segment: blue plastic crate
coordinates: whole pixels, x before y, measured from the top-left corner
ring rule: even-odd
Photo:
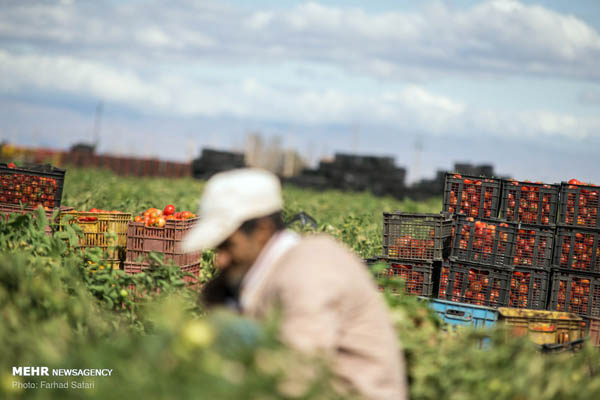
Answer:
[[[436,311],[443,321],[448,324],[454,326],[471,326],[477,328],[488,328],[493,327],[498,319],[498,311],[494,308],[469,304],[465,303],[460,303],[436,299],[428,299],[429,303],[429,307]]]

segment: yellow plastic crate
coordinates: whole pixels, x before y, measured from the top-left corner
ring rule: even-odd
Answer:
[[[67,220],[72,224],[76,224],[80,226],[84,233],[84,237],[80,240],[79,247],[99,247],[108,252],[109,259],[119,261],[123,260],[125,248],[127,244],[127,234],[128,224],[131,219],[131,213],[109,213],[68,211],[60,214],[61,228]],[[111,238],[105,234],[112,232],[116,234],[116,238]],[[86,221],[86,219],[92,217],[97,217],[96,221]],[[118,262],[113,264],[119,266]]]
[[[516,336],[522,336],[526,335],[535,343],[540,345],[547,344],[557,344],[570,342],[579,339],[583,337],[582,326],[582,318],[572,313],[552,311],[498,307],[499,316],[498,320],[509,326],[511,332]]]

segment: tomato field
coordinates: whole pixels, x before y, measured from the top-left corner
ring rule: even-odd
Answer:
[[[49,235],[45,234],[48,222],[42,209],[31,215],[14,215],[0,219],[0,394],[1,399],[111,399],[135,397],[153,399],[333,399],[337,397],[329,385],[327,364],[286,348],[276,340],[277,320],[260,324],[226,312],[207,315],[198,302],[196,289],[186,287],[184,273],[152,252],[152,268],[134,276],[108,267],[109,249],[94,247],[74,250],[82,232],[75,223]],[[514,337],[502,326],[486,331],[467,329],[447,332],[434,312],[415,296],[399,295],[403,282],[381,273],[374,266],[407,358],[411,399],[600,399],[600,351],[588,345],[574,353],[542,354],[528,339]],[[305,232],[320,231],[332,234],[363,258],[382,254],[382,213],[397,210],[435,214],[442,210],[442,198],[419,203],[378,197],[365,193],[320,192],[284,186],[285,219],[303,211],[318,221],[317,229],[294,223],[292,229]],[[188,179],[122,178],[105,171],[68,169],[61,203],[76,210],[116,210],[136,216],[172,205],[174,209],[195,212],[204,182]],[[73,369],[111,369],[111,376],[77,377],[12,376],[13,366],[42,366]],[[519,264],[531,263],[544,244],[532,242],[528,231],[518,238]],[[490,227],[472,224],[467,232],[480,238],[474,255],[487,258]],[[213,275],[213,254],[209,251],[202,254],[201,283]],[[92,385],[90,389],[43,387],[42,380]],[[453,205],[469,208],[470,201],[452,197]],[[484,193],[485,213],[493,199]]]

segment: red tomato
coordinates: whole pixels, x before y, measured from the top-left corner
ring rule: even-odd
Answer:
[[[166,216],[173,215],[174,211],[175,213],[175,208],[173,205],[169,204],[164,208],[163,213]]]
[[[159,210],[155,209],[156,210],[151,211],[149,215],[151,218],[155,218],[155,219],[161,216],[162,214],[163,213]]]
[[[12,162],[8,164],[7,167],[12,169],[17,168],[16,164]]]
[[[579,185],[580,183],[581,182],[576,179],[572,179],[568,181],[568,184],[571,185]]]
[[[192,214],[192,213],[188,211],[185,211],[181,213],[181,218],[183,219],[187,219],[191,218]]]
[[[134,220],[136,222],[144,222],[144,217],[142,216],[136,216]]]
[[[93,213],[98,212],[99,212],[99,209],[96,208],[92,208],[88,211],[91,212],[95,212]]]

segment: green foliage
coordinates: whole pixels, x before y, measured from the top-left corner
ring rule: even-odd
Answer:
[[[329,385],[329,368],[319,360],[306,357],[282,346],[277,339],[277,320],[260,324],[224,311],[207,315],[196,303],[197,291],[185,286],[180,269],[164,263],[159,255],[153,254],[151,268],[133,277],[108,267],[106,254],[99,249],[77,249],[78,235],[82,234],[75,224],[51,235],[43,233],[48,223],[42,210],[33,215],[13,216],[0,222],[0,398],[30,399],[110,399],[135,397],[153,399],[336,399]],[[380,280],[399,337],[404,347],[412,399],[594,399],[600,397],[600,352],[588,346],[576,353],[543,355],[527,339],[516,339],[500,327],[493,330],[448,330],[422,299],[396,294],[402,292],[403,281],[385,277]],[[375,197],[367,193],[318,192],[286,186],[284,190],[286,219],[303,210],[318,221],[317,230],[293,224],[296,231],[330,233],[363,257],[381,254],[382,212],[387,211],[440,212],[440,198],[422,203]],[[190,179],[176,180],[117,177],[106,171],[68,169],[63,204],[79,209],[100,208],[137,213],[151,206],[175,205],[179,209],[195,210],[204,183]],[[40,382],[44,377],[12,377],[11,368],[18,365],[47,366],[51,368],[113,368],[112,377],[78,378],[50,377],[49,381],[95,381],[95,389],[20,389],[12,383]],[[203,252],[201,283],[214,275],[214,251]]]
[[[99,399],[128,398],[136,396],[152,399],[185,399],[189,398],[232,399],[263,398],[283,399],[298,398],[336,398],[329,385],[327,367],[318,360],[310,359],[282,346],[276,339],[276,332],[244,318],[225,312],[205,317],[195,303],[197,293],[183,287],[182,272],[176,267],[165,265],[159,256],[153,255],[152,268],[133,277],[104,266],[103,254],[96,249],[75,250],[66,244],[65,237],[78,232],[66,230],[47,237],[43,230],[45,217],[42,212],[34,218],[30,215],[11,217],[8,221],[0,220],[0,305],[2,320],[0,327],[0,398],[66,399],[87,397]],[[12,377],[12,366],[46,366],[50,368],[105,368],[114,370],[111,377],[78,378],[44,377]],[[19,383],[31,382],[39,386],[42,381],[71,382],[94,382],[94,389],[27,389],[19,387]]]

